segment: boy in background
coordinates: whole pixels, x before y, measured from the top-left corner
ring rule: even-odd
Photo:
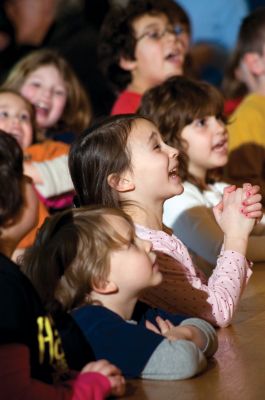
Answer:
[[[260,185],[263,199],[263,206],[265,206],[265,6],[255,11],[243,20],[239,34],[236,50],[238,61],[238,73],[248,88],[248,94],[240,104],[231,116],[228,126],[229,136],[229,158],[225,173],[226,179],[233,183],[241,185],[243,182],[248,181],[252,184],[256,184]]]
[[[171,76],[182,75],[185,56],[189,47],[190,33],[189,19],[183,10],[173,0],[162,0],[158,2],[154,0],[132,0],[127,7],[114,8],[107,16],[102,26],[99,48],[99,59],[104,73],[118,94],[117,99],[112,109],[111,114],[133,113],[137,110],[143,93],[152,87],[161,83]]]

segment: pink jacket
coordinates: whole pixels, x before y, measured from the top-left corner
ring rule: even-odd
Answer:
[[[174,313],[181,313],[202,318],[217,326],[224,327],[230,324],[238,304],[243,291],[252,273],[249,264],[244,256],[236,252],[228,250],[222,251],[217,260],[217,264],[208,280],[203,273],[193,263],[187,248],[175,235],[164,232],[152,230],[136,224],[136,233],[138,237],[152,242],[153,248],[158,254],[158,258],[160,269],[163,274],[163,282],[157,287],[148,289],[142,299],[152,306],[161,308]]]

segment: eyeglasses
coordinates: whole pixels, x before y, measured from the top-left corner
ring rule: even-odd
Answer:
[[[168,26],[163,29],[164,30],[158,29],[153,29],[144,33],[137,38],[136,39],[137,42],[146,37],[151,40],[156,41],[158,41],[162,39],[166,34],[167,33],[172,35],[177,36],[181,34],[186,31],[182,26],[178,25],[174,26]]]

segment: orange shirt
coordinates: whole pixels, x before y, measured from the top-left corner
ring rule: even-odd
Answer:
[[[58,141],[46,140],[44,142],[32,145],[27,148],[24,153],[26,157],[29,161],[41,162],[53,159],[69,152],[69,145]],[[37,226],[30,231],[20,242],[17,247],[20,248],[26,248],[32,245],[35,239],[38,230],[42,225],[44,221],[49,215],[49,213],[46,207],[40,199],[39,201],[39,213],[38,222]]]

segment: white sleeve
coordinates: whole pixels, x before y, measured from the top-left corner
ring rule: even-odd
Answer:
[[[188,248],[211,264],[215,265],[217,256],[220,252],[223,241],[223,233],[216,222],[211,208],[206,207],[192,192],[184,191],[183,195],[177,196],[165,202],[164,211],[164,223],[172,228],[175,234]]]
[[[36,168],[44,183],[42,184],[36,184],[37,189],[44,198],[48,198],[54,196],[71,191],[74,189],[72,181],[70,175],[68,165],[68,155],[63,155],[44,162],[33,162],[34,167]]]
[[[212,265],[215,265],[217,257],[220,253],[223,241],[223,233],[215,220],[212,208],[207,207],[196,195],[196,193],[186,189],[183,194],[166,201],[164,208],[164,223],[173,229],[176,236],[194,253],[205,260]],[[246,257],[253,262],[265,261],[265,230],[264,217],[261,222],[254,229],[249,238]]]

